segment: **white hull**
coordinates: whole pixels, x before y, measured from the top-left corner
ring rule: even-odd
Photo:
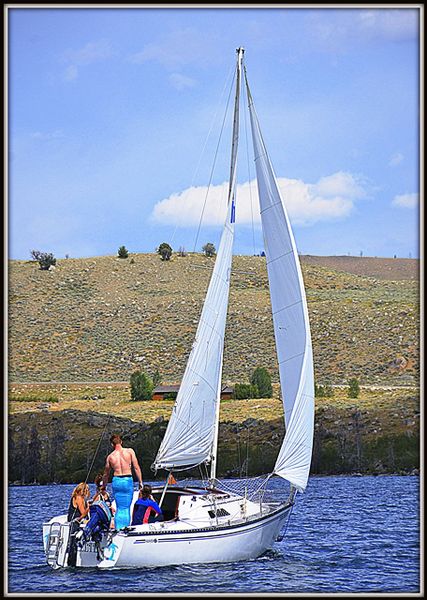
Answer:
[[[101,568],[132,568],[165,566],[169,565],[220,562],[232,562],[257,558],[270,547],[278,535],[288,514],[290,507],[272,516],[266,517],[238,526],[216,527],[206,530],[179,530],[173,533],[157,531],[150,534],[119,534],[113,539],[116,546],[117,558],[112,554],[113,561],[106,558],[97,565]],[[110,556],[109,548],[104,555]]]
[[[289,514],[292,504],[273,505],[253,503],[240,496],[222,493],[190,495],[194,489],[181,494],[177,490],[169,494],[169,503],[173,498],[181,508],[179,517],[163,522],[134,526],[105,537],[101,545],[103,557],[99,561],[95,545],[91,542],[78,551],[76,567],[96,567],[103,569],[141,568],[183,564],[242,561],[258,557],[270,547],[279,534]],[[48,564],[54,568],[67,567],[66,538],[68,534],[68,528],[64,516],[53,519],[43,526],[45,549]],[[61,528],[63,539],[56,561],[49,559],[48,535],[50,527],[61,520],[65,522]]]

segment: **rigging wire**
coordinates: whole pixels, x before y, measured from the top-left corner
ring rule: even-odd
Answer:
[[[233,88],[234,81],[236,74],[234,73],[230,88],[225,111],[221,127],[220,134],[215,152],[213,164],[211,170],[209,181],[199,221],[196,237],[193,250],[193,253],[195,253],[196,248],[201,227],[201,225],[206,205],[207,199],[210,189],[212,181],[220,144],[228,111],[231,96]]]
[[[200,217],[195,241],[193,250],[193,254],[195,253],[203,217],[215,167],[218,152],[221,140],[227,114],[235,77],[235,68],[232,66],[225,82],[217,108],[208,133],[195,170],[191,181],[190,188],[193,187],[194,181],[198,172],[204,152],[213,128],[215,122],[216,122],[219,110],[227,85],[230,85],[230,88],[225,111],[222,123],[220,134],[217,145],[208,185]],[[176,302],[171,302],[163,311],[164,314],[178,303]],[[192,262],[187,267],[199,268],[207,268]],[[172,244],[179,224],[176,224],[171,239],[171,244]],[[234,70],[231,86],[229,83],[230,77]]]
[[[199,235],[202,221],[206,205],[207,199],[210,189],[219,148],[229,107],[231,95],[234,87],[234,83],[237,73],[236,69],[231,85],[224,114],[219,138],[216,149],[208,186],[205,197],[202,211],[199,222],[193,253],[194,255]],[[213,323],[211,327],[209,336],[207,340],[208,349],[209,349],[209,344],[217,330],[216,329],[216,324],[219,317],[219,312],[217,312]],[[188,421],[183,419],[175,412],[175,419],[180,423],[187,426],[190,430],[195,428],[197,424],[191,425],[189,417],[188,416]],[[210,356],[208,350],[206,352],[206,362]],[[205,382],[212,388],[208,381]],[[193,348],[197,340],[197,338],[193,344]],[[198,322],[201,323],[201,317]],[[203,307],[202,309],[202,316],[203,314]],[[181,469],[185,471],[185,468]],[[197,465],[192,465],[193,467]]]
[[[250,431],[249,427],[247,427],[247,431],[246,450],[246,466],[245,464],[246,472],[246,478],[248,477],[248,473],[249,457],[249,443]]]
[[[109,422],[111,417],[111,413],[109,413],[109,414],[99,441],[93,457],[92,462],[89,469],[86,477],[85,482],[86,484],[92,469],[101,444],[103,439]]]
[[[203,156],[209,139],[215,122],[216,122],[219,111],[225,91],[227,88],[230,77],[233,73],[234,67],[231,67],[224,84],[214,117],[207,135],[201,152],[194,172],[191,180],[190,187],[191,188],[193,187],[195,179],[198,173]],[[177,228],[179,227],[177,223],[171,237],[171,244],[173,243]]]
[[[95,451],[93,455],[92,461],[88,470],[85,478],[84,483],[87,484],[89,477],[96,459],[98,452],[106,431],[109,422],[111,417],[111,413],[109,413],[103,430],[99,440]],[[72,514],[72,521],[74,518],[77,510],[76,506]]]
[[[252,183],[249,156],[248,129],[247,124],[247,114],[245,109],[244,114],[244,124],[246,147],[247,164],[248,176],[248,181],[250,201],[251,215],[252,230],[253,248],[254,255],[256,255],[255,242],[254,220],[253,211],[252,185]],[[243,86],[243,93],[249,105],[249,99],[247,93],[246,86]]]

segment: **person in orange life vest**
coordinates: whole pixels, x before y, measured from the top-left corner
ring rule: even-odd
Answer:
[[[154,500],[151,494],[152,490],[151,486],[147,484],[144,484],[143,489],[139,491],[138,499],[134,504],[132,520],[132,525],[137,525],[146,523],[150,523],[158,521],[163,521],[164,519],[162,511],[160,507]]]

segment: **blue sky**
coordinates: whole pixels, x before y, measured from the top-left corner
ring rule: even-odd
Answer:
[[[165,240],[175,249],[198,250],[208,241],[218,244],[225,211],[224,191],[229,169],[231,115],[227,113],[225,131],[218,141],[235,62],[235,48],[243,45],[249,82],[265,141],[289,213],[299,251],[304,254],[418,257],[419,253],[419,8],[407,8],[249,8],[160,8],[105,8],[8,8],[8,121],[9,125],[8,238],[10,259],[29,259],[31,249],[52,252],[59,258],[117,254],[118,246],[125,245],[130,252],[151,252]],[[235,254],[251,254],[262,249],[248,117],[241,116]]]

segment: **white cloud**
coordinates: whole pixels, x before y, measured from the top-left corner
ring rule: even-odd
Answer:
[[[56,139],[64,137],[63,131],[60,129],[58,129],[51,132],[43,132],[37,131],[30,134],[31,138],[41,140],[49,140]]]
[[[319,181],[314,187],[317,194],[328,197],[333,196],[339,196],[356,199],[366,196],[366,192],[361,186],[359,182],[352,174],[340,171],[332,175],[323,177]]]
[[[332,175],[322,178],[315,184],[309,184],[297,179],[278,178],[278,184],[287,210],[294,224],[309,225],[319,221],[327,221],[347,217],[352,211],[356,200],[368,197],[358,178],[348,173],[338,172]],[[173,194],[157,203],[154,207],[151,217],[155,222],[183,227],[198,225],[205,200],[206,204],[203,216],[203,225],[220,225],[225,218],[228,186],[226,182],[220,185],[211,186],[208,196],[206,186],[188,188],[182,192]],[[258,203],[257,187],[255,180],[237,186],[236,220],[242,224],[260,223]]]
[[[403,154],[399,153],[395,153],[390,159],[389,163],[388,164],[393,167],[398,165],[402,162],[404,158]]]
[[[367,10],[363,10],[359,12],[357,23],[357,27],[360,32],[371,36],[380,37],[392,41],[400,41],[415,38],[418,34],[418,28],[419,10],[416,8],[396,9]]]
[[[87,65],[108,58],[112,55],[112,50],[110,44],[107,40],[100,40],[95,42],[89,42],[84,46],[77,50],[69,50],[64,53],[64,58],[66,61],[76,65]]]
[[[76,65],[71,65],[66,68],[66,69],[63,77],[65,81],[74,81],[78,76],[78,69]]]
[[[417,207],[419,202],[419,193],[407,193],[409,194],[397,195],[395,196],[392,202],[393,205],[398,207],[405,208],[409,208],[411,209]]]
[[[76,50],[68,50],[63,54],[62,59],[63,62],[69,63],[63,75],[63,79],[66,81],[75,81],[79,75],[79,71],[78,67],[85,66],[110,58],[113,54],[112,48],[107,40],[100,40],[95,42],[89,42],[81,48]]]
[[[401,42],[406,40],[415,39],[419,36],[419,22],[420,10],[415,8],[365,9],[353,10],[349,9],[334,11],[316,11],[309,15],[309,22],[311,26],[311,34],[317,41],[321,49],[325,51],[340,54],[347,50],[349,43],[384,40],[391,42]]]
[[[192,87],[196,84],[195,80],[181,74],[177,73],[172,73],[169,78],[170,82],[174,88],[180,91],[186,88]]]
[[[157,62],[165,67],[174,69],[193,64],[205,66],[214,60],[216,55],[214,45],[212,45],[212,35],[207,35],[206,32],[199,32],[191,28],[186,28],[167,33],[157,42],[153,42],[145,45],[142,50],[129,56],[129,61],[135,64],[141,64],[152,61]]]

